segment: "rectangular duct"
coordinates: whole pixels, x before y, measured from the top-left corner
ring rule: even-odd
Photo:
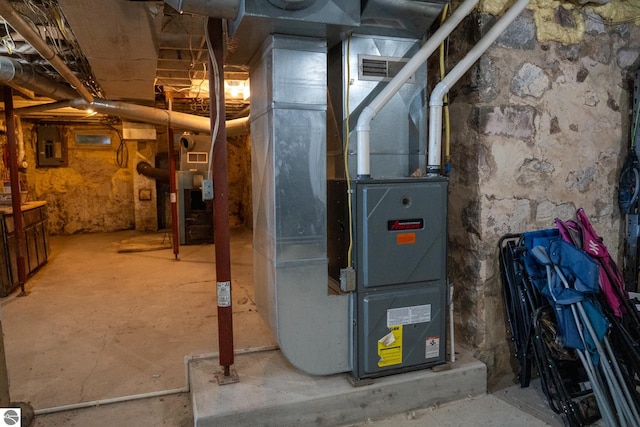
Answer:
[[[328,46],[332,46],[340,41],[341,36],[359,25],[360,21],[360,0],[308,0],[300,2],[289,2],[281,0],[246,0],[241,3],[240,10],[236,19],[229,22],[229,34],[231,38],[226,64],[246,65],[260,48],[265,40],[272,34],[292,35],[323,38],[327,40]]]
[[[252,167],[254,243],[254,286],[258,310],[274,334],[283,353],[292,364],[310,374],[323,375],[349,371],[348,295],[328,295],[326,204],[326,71],[327,51],[325,39],[274,35],[268,37],[250,67],[252,102],[251,126],[252,142]]]

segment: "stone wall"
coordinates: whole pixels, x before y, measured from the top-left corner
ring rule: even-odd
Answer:
[[[36,154],[36,124],[23,121],[23,129],[28,167],[21,175],[30,200],[44,200],[48,202],[49,234],[64,234],[106,232],[130,229],[153,231],[158,229],[158,210],[156,181],[136,173],[136,164],[143,160],[155,166],[157,153],[167,152],[166,131],[159,128],[157,141],[125,141],[121,147],[119,137],[114,129],[106,127],[67,125],[60,125],[59,129],[68,145],[68,165],[59,167],[37,167]],[[228,146],[229,178],[229,219],[231,227],[252,227],[250,148],[250,136],[230,137]],[[74,141],[75,132],[89,129],[112,133],[113,141],[111,147],[78,147]],[[166,218],[170,218],[170,203],[159,209],[167,209]],[[0,164],[0,174],[4,174],[4,169]]]
[[[23,127],[28,162],[27,175],[30,199],[47,201],[49,218],[48,225],[50,234],[63,234],[105,232],[134,228],[134,216],[133,177],[132,166],[136,151],[130,144],[124,159],[126,167],[119,166],[116,159],[116,149],[119,143],[118,138],[110,128],[99,129],[113,134],[112,147],[77,147],[74,141],[74,131],[84,128],[75,126],[60,126],[61,134],[68,144],[68,167],[37,167],[35,148],[37,139],[33,124],[24,122]]]
[[[629,111],[632,93],[632,74],[639,65],[640,29],[632,24],[607,25],[594,10],[558,7],[541,13],[539,9],[525,11],[450,92],[451,126],[452,134],[449,215],[450,253],[450,275],[456,288],[455,306],[457,338],[476,349],[477,356],[487,364],[490,376],[489,385],[495,387],[512,379],[517,368],[512,367],[500,287],[497,247],[498,239],[504,234],[553,227],[553,218],[571,218],[579,206],[584,209],[613,255],[619,259],[622,221],[617,205],[617,184],[619,171],[629,143]],[[449,51],[451,67],[496,20],[490,13],[477,13],[469,18],[452,37]]]

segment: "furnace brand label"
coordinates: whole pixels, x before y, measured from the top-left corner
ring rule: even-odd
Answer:
[[[402,364],[402,337],[403,325],[397,325],[387,328],[391,331],[379,340],[377,346],[379,359],[378,363],[378,367],[384,367]]]
[[[398,308],[390,309],[387,310],[387,327],[391,328],[394,325],[405,325],[429,322],[431,321],[431,304],[425,304],[427,305],[422,305]]]
[[[386,223],[389,231],[419,230],[424,228],[424,219],[419,218],[417,219],[402,219],[390,220]]]

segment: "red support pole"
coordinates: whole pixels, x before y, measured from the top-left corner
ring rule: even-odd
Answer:
[[[169,172],[170,197],[171,207],[172,239],[172,246],[175,259],[177,260],[179,256],[179,230],[178,203],[176,177],[176,165],[175,146],[173,130],[170,123],[167,128],[168,148]],[[172,99],[169,97],[169,110],[172,110]]]
[[[212,166],[213,170],[214,206],[214,234],[216,269],[219,348],[219,361],[224,370],[224,377],[230,377],[230,367],[234,362],[232,311],[231,288],[230,247],[230,230],[228,214],[228,204],[227,148],[225,121],[226,120],[224,90],[224,42],[222,20],[218,19],[208,18],[207,25],[208,36],[211,42],[210,53],[214,56],[209,60],[210,100],[212,137],[214,135],[213,159]],[[217,67],[218,85],[219,90],[216,91],[215,73],[213,67]],[[216,119],[218,123],[218,134],[213,135]]]
[[[17,246],[17,267],[18,281],[21,288],[21,295],[25,295],[26,271],[26,240],[24,232],[24,226],[21,208],[21,199],[17,159],[17,148],[15,126],[15,118],[12,97],[12,88],[5,85],[3,91],[5,110],[5,117],[7,133],[7,143],[9,162],[10,177],[12,196],[12,206],[15,234]]]

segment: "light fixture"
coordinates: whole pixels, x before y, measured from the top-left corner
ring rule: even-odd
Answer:
[[[243,80],[229,79],[225,81],[225,98],[233,100],[242,100],[246,101],[250,96],[250,90],[249,79]]]

